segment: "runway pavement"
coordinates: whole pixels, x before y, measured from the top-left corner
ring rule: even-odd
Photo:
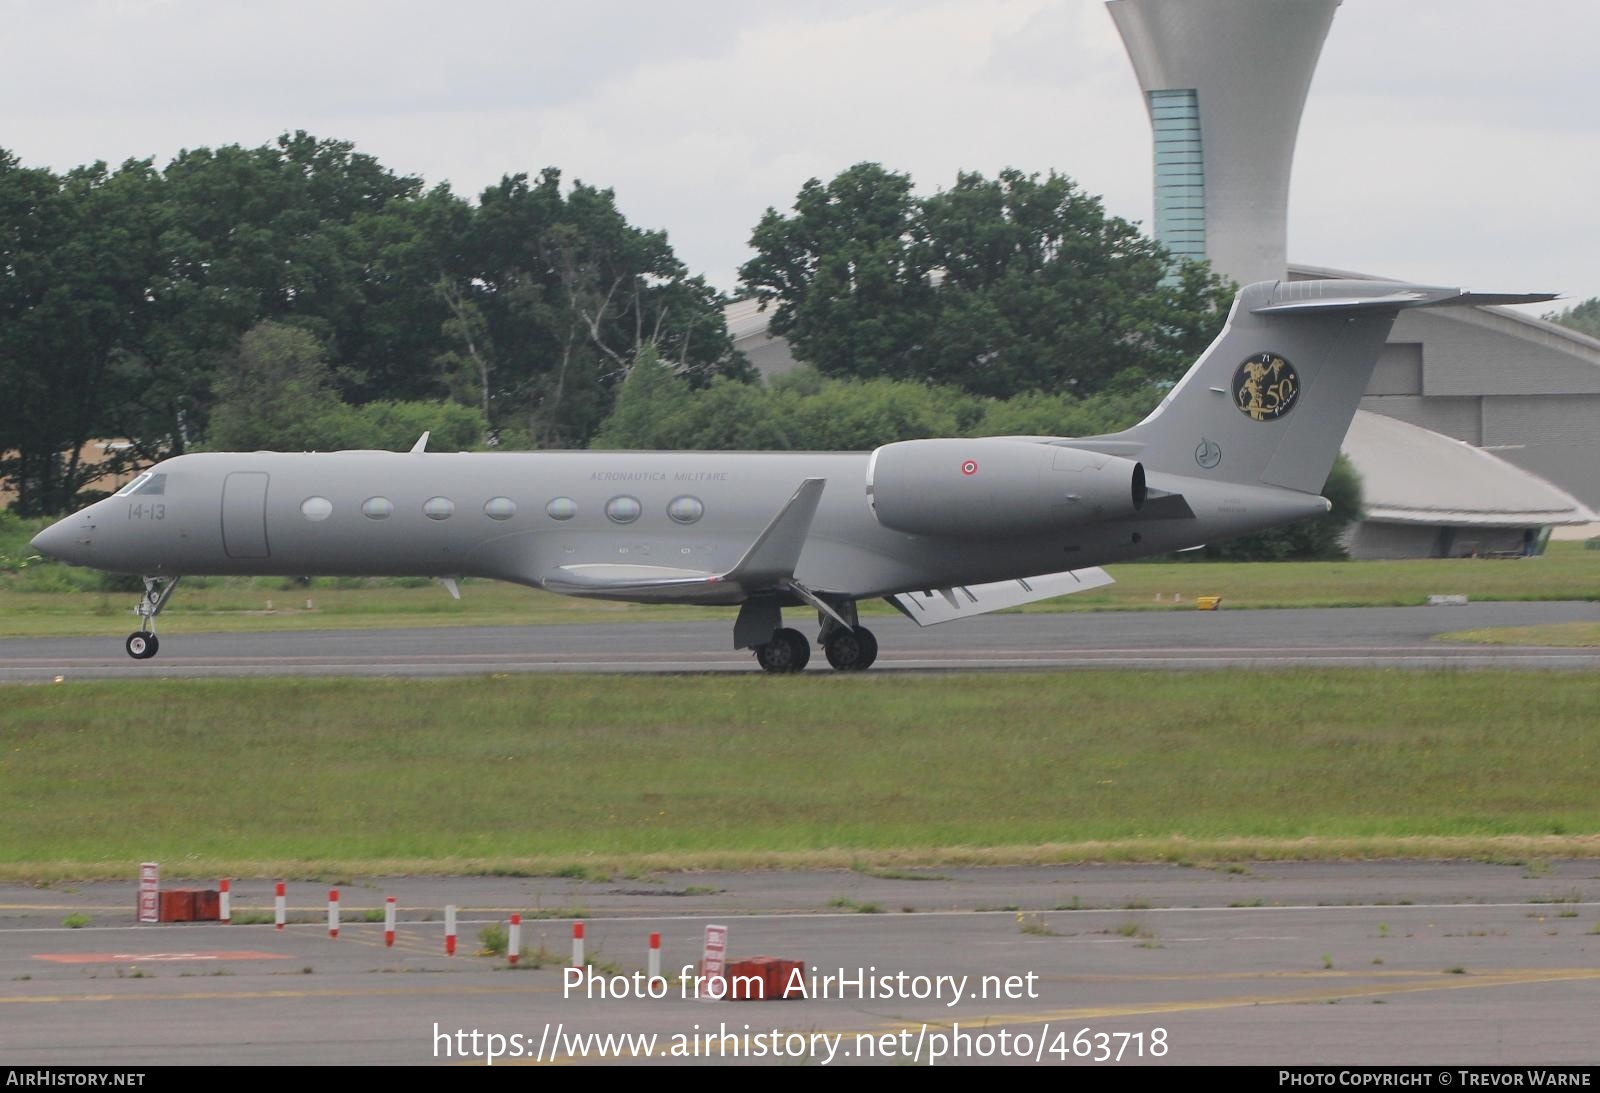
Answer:
[[[1506,667],[1592,670],[1600,667],[1600,649],[1480,646],[1438,642],[1436,634],[1462,629],[1600,619],[1600,604],[1585,602],[1478,603],[1454,607],[1074,613],[985,616],[924,629],[896,616],[869,621],[883,649],[874,671],[1004,669],[1143,668],[1200,670],[1245,667],[1374,666],[1424,669]],[[432,676],[505,672],[713,672],[758,670],[750,653],[731,650],[731,614],[728,622],[657,622],[523,627],[186,634],[165,636],[158,658],[140,663],[127,657],[118,637],[0,639],[0,682],[101,678],[383,675]],[[829,671],[819,653],[808,670]],[[789,623],[808,625],[795,611]]]
[[[1593,1064],[1600,1060],[1600,863],[1578,860],[1534,867],[1406,862],[913,870],[880,877],[848,872],[666,875],[598,880],[550,878],[385,878],[342,885],[345,920],[336,941],[326,936],[323,884],[291,883],[295,922],[281,933],[266,925],[131,926],[134,882],[61,890],[0,886],[0,1064],[315,1063],[477,1063],[490,1048],[525,1053],[496,1063],[632,1061],[743,1060],[840,1064],[946,1061],[1103,1065],[1137,1063]],[[584,997],[555,965],[511,972],[502,959],[471,955],[480,926],[521,910],[525,944],[565,957],[577,908],[585,918],[588,953],[609,976],[643,971],[649,932],[663,934],[665,998]],[[727,925],[732,958],[764,953],[807,961],[807,987],[830,995],[790,1001],[707,1003],[684,998],[679,969],[698,958],[706,924]],[[392,893],[402,909],[397,945],[385,948],[381,924],[351,923]],[[461,954],[443,955],[441,906],[461,905]],[[236,885],[235,907],[248,912],[270,905],[268,883]],[[92,925],[71,931],[57,922],[73,911],[89,915]],[[605,1049],[588,1034],[632,1034]],[[614,980],[605,993],[639,989]]]

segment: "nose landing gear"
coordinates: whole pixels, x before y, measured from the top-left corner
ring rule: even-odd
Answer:
[[[125,642],[125,648],[131,658],[142,660],[154,657],[159,649],[159,641],[155,633],[155,619],[160,614],[178,582],[180,577],[142,577],[145,591],[135,610],[141,621],[139,630],[129,635]]]
[[[125,647],[131,658],[143,660],[154,657],[159,649],[159,640],[153,632],[140,631],[129,635],[125,642]]]

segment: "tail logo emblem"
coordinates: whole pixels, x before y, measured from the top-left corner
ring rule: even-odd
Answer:
[[[1195,450],[1195,460],[1200,467],[1207,469],[1215,468],[1221,463],[1222,454],[1220,446],[1211,440],[1203,438]]]
[[[1232,390],[1235,404],[1241,412],[1258,421],[1274,420],[1287,414],[1294,407],[1299,391],[1299,377],[1293,366],[1283,357],[1272,353],[1262,352],[1250,357],[1240,364],[1233,377]]]

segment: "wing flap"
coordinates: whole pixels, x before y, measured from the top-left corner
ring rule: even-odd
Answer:
[[[1115,579],[1099,567],[1093,567],[1048,575],[976,585],[910,592],[886,597],[890,603],[920,626],[928,626],[1113,584]]]
[[[698,601],[709,597],[736,602],[738,594],[791,589],[795,570],[827,479],[813,478],[804,481],[732,568],[723,573],[684,568],[632,563],[578,563],[556,567],[541,582],[546,589],[570,595],[605,597],[637,596],[660,601]]]
[[[616,592],[717,584],[721,579],[719,575],[705,571],[646,565],[595,563],[560,566],[544,580],[545,586],[553,591],[576,593],[591,591]]]

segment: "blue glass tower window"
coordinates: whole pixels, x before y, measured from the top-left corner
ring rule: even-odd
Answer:
[[[1202,260],[1206,257],[1204,172],[1197,93],[1194,89],[1148,91],[1154,141],[1155,236],[1175,257]]]

